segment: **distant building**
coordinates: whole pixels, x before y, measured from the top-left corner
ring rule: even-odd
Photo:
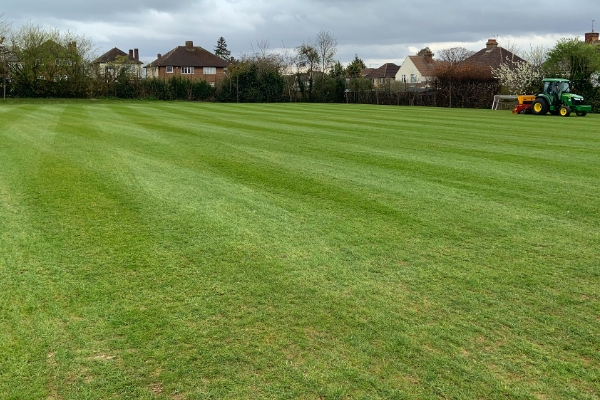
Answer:
[[[8,60],[9,68],[17,75],[26,76],[34,76],[36,80],[58,82],[68,80],[79,73],[79,65],[82,58],[78,55],[76,42],[69,42],[66,47],[53,40],[48,40],[30,51],[25,52],[21,51],[15,55],[11,55]]]
[[[393,63],[387,63],[376,69],[372,69],[363,76],[363,77],[372,81],[375,87],[384,85],[391,82],[395,80],[396,74],[400,68],[399,66]]]
[[[221,58],[199,46],[194,46],[192,41],[186,41],[185,46],[179,46],[173,49],[164,55],[158,54],[157,59],[144,67],[148,78],[152,77],[166,79],[173,76],[180,76],[192,80],[204,80],[213,85],[224,77],[225,70],[229,63]]]
[[[420,87],[426,87],[433,76],[434,69],[437,63],[433,58],[432,52],[428,52],[423,55],[407,56],[401,67],[399,69],[396,74],[396,80],[405,83],[407,87],[411,87],[415,88]]]
[[[363,68],[361,72],[361,78],[364,78],[373,71],[374,71],[374,68]]]
[[[510,62],[516,63],[521,62],[527,62],[510,51],[505,49],[498,45],[497,39],[489,39],[486,44],[486,47],[463,61],[464,64],[482,67],[488,67],[492,69],[496,69],[500,67],[500,65]]]
[[[585,42],[589,44],[599,44],[600,42],[599,37],[599,33],[594,31],[593,27],[592,30],[592,32],[585,33]]]
[[[129,54],[126,53],[115,47],[92,62],[96,66],[97,74],[100,76],[111,77],[116,78],[120,70],[126,70],[131,77],[141,77],[143,63],[139,59],[139,52],[137,48],[129,50]]]

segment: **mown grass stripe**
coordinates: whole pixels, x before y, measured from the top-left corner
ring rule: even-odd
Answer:
[[[321,398],[593,398],[598,389],[599,274],[598,180],[600,144],[592,129],[598,118],[543,118],[491,111],[317,104],[224,104],[105,101],[12,101],[1,104],[0,137],[0,244],[3,254],[0,258],[0,390],[10,398],[151,397],[158,386],[164,397]]]

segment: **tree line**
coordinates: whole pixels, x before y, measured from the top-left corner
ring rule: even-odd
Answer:
[[[344,67],[336,58],[338,41],[330,32],[321,31],[312,39],[290,49],[271,49],[267,40],[257,41],[250,54],[243,54],[233,59],[223,36],[217,40],[214,53],[231,63],[224,78],[215,88],[203,81],[191,81],[177,77],[166,79],[146,79],[131,72],[133,67],[124,59],[114,61],[114,72],[110,75],[97,70],[99,66],[93,63],[95,46],[89,38],[69,32],[64,33],[30,24],[14,29],[0,16],[0,67],[2,92],[11,97],[66,97],[92,98],[103,97],[173,100],[210,100],[226,102],[360,102],[379,104],[418,104],[448,107],[489,107],[490,99],[497,93],[535,93],[541,90],[541,80],[544,76],[565,77],[573,81],[577,90],[593,104],[596,110],[600,110],[600,93],[598,89],[598,72],[600,68],[600,52],[597,46],[589,45],[576,39],[561,39],[553,49],[536,48],[522,54],[528,63],[513,63],[510,59],[497,70],[470,65],[462,62],[474,53],[462,47],[456,47],[439,51],[435,69],[426,90],[406,94],[407,86],[399,82],[388,81],[381,85],[374,85],[372,80],[361,77],[366,65],[358,55]],[[431,51],[426,47],[417,53],[422,55]],[[514,47],[508,50],[518,52]]]

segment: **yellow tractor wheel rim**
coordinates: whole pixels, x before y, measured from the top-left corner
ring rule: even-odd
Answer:
[[[541,103],[536,103],[534,106],[534,111],[539,112],[541,112],[542,108],[542,107]]]
[[[565,116],[567,113],[567,112],[566,108],[561,108],[560,111],[561,116]]]

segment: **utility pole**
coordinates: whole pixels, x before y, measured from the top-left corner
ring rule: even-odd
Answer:
[[[7,63],[7,57],[5,52],[3,50],[2,55],[2,57],[4,62],[3,69],[3,100],[6,100],[6,86],[7,68],[8,70]]]
[[[2,44],[3,43],[5,38],[4,37],[0,37],[0,56],[3,62],[2,70],[3,88],[3,98],[5,101],[6,97],[6,88],[7,66],[7,52]]]

